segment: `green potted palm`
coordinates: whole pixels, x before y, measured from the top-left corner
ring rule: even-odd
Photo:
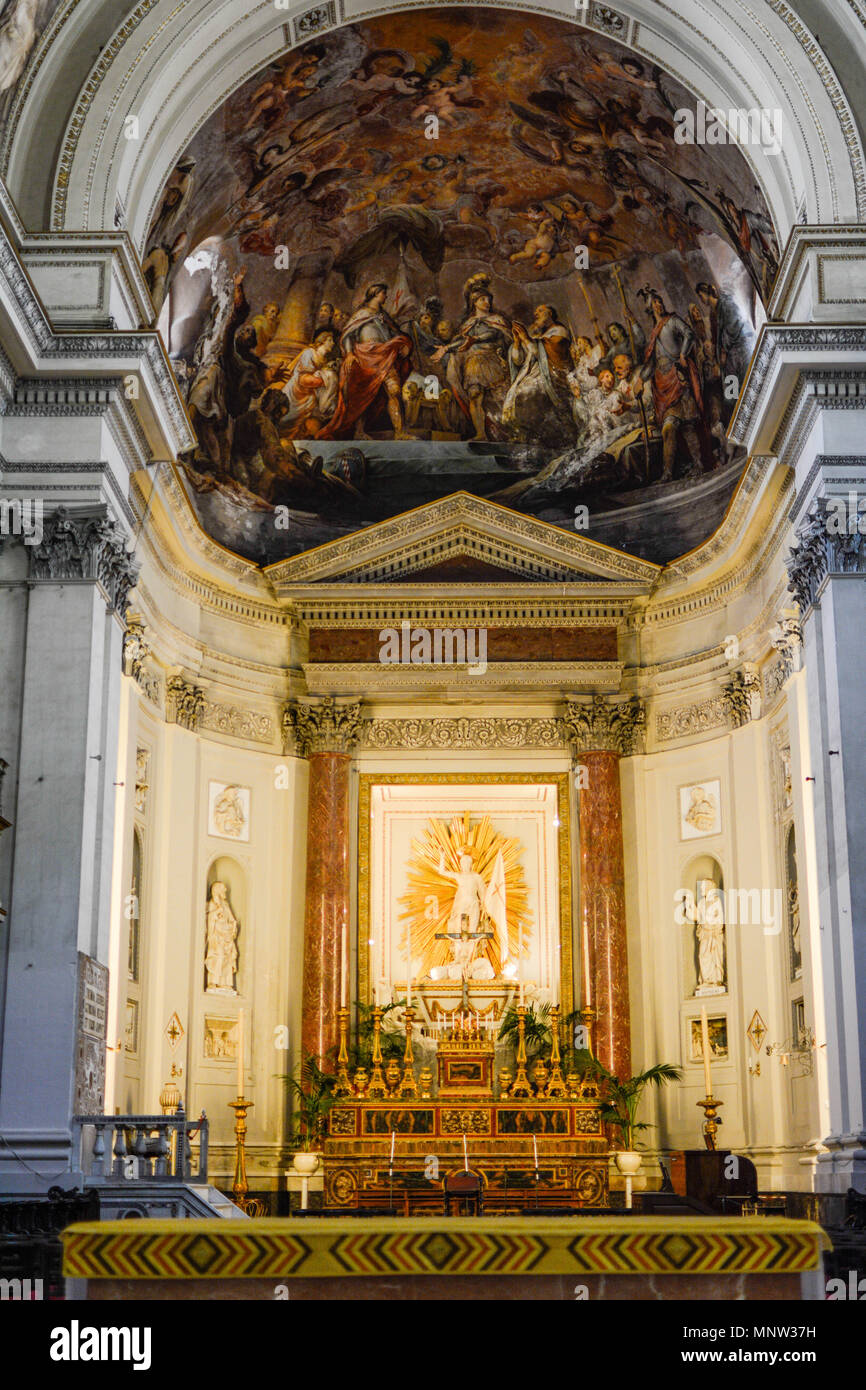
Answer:
[[[333,1093],[336,1077],[322,1069],[319,1058],[307,1053],[298,1066],[299,1077],[286,1074],[281,1077],[292,1099],[295,1128],[289,1141],[297,1147],[293,1157],[293,1167],[303,1176],[309,1176],[316,1171],[319,1161],[318,1151],[324,1140],[328,1114],[335,1101]]]
[[[649,1087],[661,1088],[665,1083],[682,1080],[682,1069],[671,1064],[659,1063],[643,1072],[625,1079],[617,1076],[594,1058],[594,1070],[604,1086],[601,1108],[601,1119],[620,1132],[623,1147],[614,1154],[617,1168],[624,1175],[633,1176],[640,1167],[642,1158],[637,1146],[637,1134],[653,1126],[637,1120],[637,1113],[645,1090]]]

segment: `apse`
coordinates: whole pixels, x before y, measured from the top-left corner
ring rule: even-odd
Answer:
[[[259,563],[274,562],[460,490],[661,563],[699,545],[720,523],[745,462],[726,436],[779,259],[773,225],[745,153],[734,145],[683,142],[696,100],[665,71],[617,43],[566,21],[488,8],[417,10],[349,25],[297,48],[250,79],[212,115],[174,167],[158,203],[145,250],[144,271],[198,441],[179,466],[188,498],[204,528],[220,543]]]

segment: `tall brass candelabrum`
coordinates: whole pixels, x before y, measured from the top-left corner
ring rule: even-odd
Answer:
[[[372,1067],[370,1080],[366,1093],[367,1099],[385,1099],[388,1095],[388,1088],[384,1078],[382,1066],[381,1037],[381,1027],[383,1012],[380,1006],[376,1006],[373,1010],[373,1038],[371,1060]]]
[[[551,1042],[551,1072],[545,1093],[547,1098],[567,1097],[568,1091],[561,1068],[561,1058],[558,1026],[559,1022],[559,1006],[553,1005],[550,1010]]]
[[[348,1073],[348,1051],[347,1047],[348,1027],[350,1013],[348,1008],[342,1007],[338,1010],[339,1044],[337,1060],[337,1080],[333,1093],[335,1097],[341,1098],[352,1096],[354,1092]]]
[[[401,1082],[397,1092],[399,1097],[412,1098],[417,1099],[418,1091],[414,1070],[413,1039],[413,1031],[414,1011],[411,1006],[407,1006],[404,1012],[404,1023],[406,1034],[406,1044],[404,1054],[404,1068]]]
[[[248,1186],[245,1156],[246,1121],[247,1113],[254,1103],[239,1095],[235,1101],[228,1103],[235,1112],[236,1159],[232,1194],[235,1204],[243,1211],[252,1217],[262,1215],[262,1203],[257,1199],[248,1197]]]
[[[526,1009],[525,1005],[520,1005],[517,1010],[518,1016],[518,1045],[516,1055],[516,1063],[517,1069],[515,1079],[509,1091],[510,1098],[532,1097],[532,1088],[527,1075],[526,1068],[527,1055],[526,1051],[525,1028]]]

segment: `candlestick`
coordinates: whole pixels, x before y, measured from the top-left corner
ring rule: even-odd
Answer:
[[[235,1112],[236,1158],[232,1194],[235,1204],[250,1217],[261,1216],[263,1212],[263,1206],[260,1200],[255,1198],[248,1198],[248,1184],[245,1163],[246,1116],[249,1109],[253,1107],[253,1102],[240,1098],[228,1103]]]
[[[706,1148],[711,1151],[716,1150],[716,1137],[718,1128],[722,1122],[717,1112],[722,1103],[720,1100],[715,1100],[711,1095],[700,1101],[696,1104],[704,1110],[705,1117],[703,1127],[703,1132]]]
[[[334,1090],[334,1097],[352,1096],[354,1092],[348,1075],[348,1060],[347,1041],[349,1014],[348,1008],[344,1006],[338,1011],[339,1045],[337,1060],[337,1080]]]
[[[414,1071],[413,1040],[413,1032],[414,1010],[408,1006],[404,1014],[404,1023],[406,1034],[406,1044],[404,1054],[404,1067],[402,1079],[397,1094],[401,1097],[417,1097],[418,1091]]]
[[[556,1004],[550,1008],[551,1046],[551,1073],[545,1092],[546,1098],[567,1097],[567,1087],[562,1072],[559,1033],[559,1008]]]
[[[238,1098],[242,1098],[244,1094],[244,1009],[240,1007],[238,1018],[237,1055],[237,1094]]]
[[[708,1099],[712,1096],[712,1085],[710,1065],[710,1050],[708,1024],[706,1005],[701,1006],[701,1031],[703,1062],[704,1066],[705,1094]]]
[[[340,1005],[341,1009],[346,1009],[347,1003],[348,965],[347,930],[345,922],[342,927],[341,946],[341,992]]]
[[[517,1070],[515,1079],[510,1089],[510,1098],[531,1098],[532,1090],[526,1071],[526,1062],[525,1019],[526,1011],[525,1006],[520,1005],[518,1009],[518,1044],[516,1056]]]
[[[381,1034],[382,1009],[377,1005],[373,1010],[373,1037],[371,1058],[372,1066],[370,1081],[366,1093],[368,1099],[385,1099],[388,1094],[388,1089],[384,1079],[382,1067]]]
[[[464,1160],[464,1168],[468,1173],[468,1159],[467,1138],[465,1132],[463,1134]]]

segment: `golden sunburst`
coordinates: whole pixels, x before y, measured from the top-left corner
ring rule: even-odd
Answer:
[[[448,825],[431,817],[420,838],[411,840],[412,853],[408,868],[409,891],[401,897],[399,921],[405,922],[399,949],[404,959],[411,931],[412,974],[419,982],[428,977],[432,968],[449,963],[452,955],[450,942],[436,939],[437,933],[446,933],[456,891],[455,881],[442,876],[439,867],[443,858],[445,868],[453,872],[459,868],[460,854],[471,854],[473,868],[489,887],[498,853],[502,852],[505,877],[506,916],[509,959],[516,961],[522,942],[523,954],[527,954],[531,915],[528,908],[528,891],[523,870],[520,840],[503,835],[493,827],[487,814],[473,823],[468,812],[454,817]],[[478,941],[476,958],[487,957],[499,978],[502,966],[500,946],[493,925],[483,912],[479,930],[495,932],[493,938]]]

